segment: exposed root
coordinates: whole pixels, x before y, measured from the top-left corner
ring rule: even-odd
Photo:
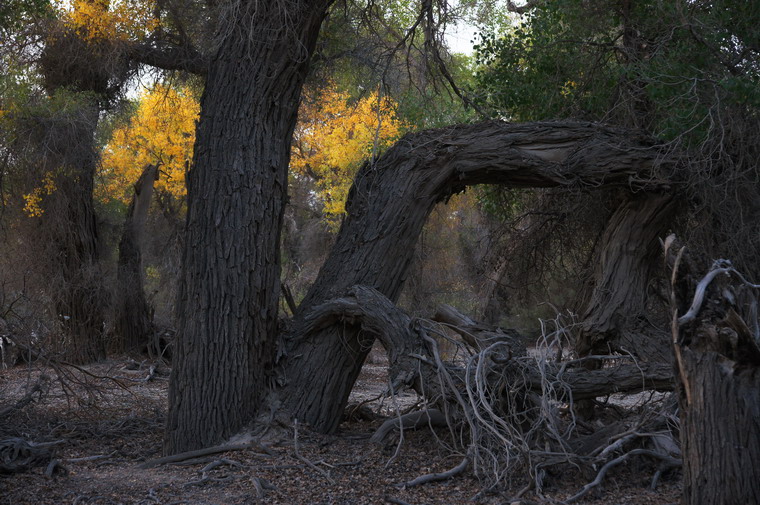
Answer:
[[[464,472],[469,464],[469,460],[466,456],[457,466],[445,472],[423,475],[412,480],[398,485],[398,487],[412,487],[438,481],[446,480],[454,477]]]
[[[583,497],[592,489],[600,484],[609,470],[614,467],[624,462],[632,456],[637,455],[645,455],[661,459],[670,467],[677,467],[681,466],[681,460],[677,459],[652,451],[644,449],[634,449],[608,462],[602,467],[593,481],[587,484],[576,494],[565,500],[564,503],[573,503]]]
[[[387,419],[375,432],[369,440],[374,443],[381,443],[390,432],[395,429],[417,429],[424,426],[439,427],[447,426],[446,418],[443,413],[436,409],[428,409],[409,413],[393,418]]]
[[[335,484],[335,482],[329,474],[329,473],[318,467],[312,462],[301,454],[300,452],[298,440],[298,421],[294,419],[294,451],[297,458],[298,459],[325,478],[330,484]]]
[[[230,443],[197,450],[189,451],[177,454],[150,460],[139,465],[138,468],[143,469],[148,469],[167,464],[180,462],[213,454],[243,450],[254,449],[264,454],[271,455],[271,451],[265,446],[254,441],[250,441],[239,443]]]

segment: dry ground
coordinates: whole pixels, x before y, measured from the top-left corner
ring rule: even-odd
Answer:
[[[367,440],[381,421],[346,421],[335,436],[323,436],[299,429],[299,453],[317,467],[313,469],[296,456],[292,429],[280,428],[276,435],[269,434],[271,456],[247,450],[215,455],[186,465],[168,465],[146,470],[137,468],[140,463],[161,455],[162,422],[166,411],[168,368],[159,365],[153,378],[145,383],[150,363],[143,363],[139,369],[127,370],[128,357],[85,368],[92,376],[79,372],[74,375],[99,389],[86,393],[84,384],[73,386],[77,394],[66,394],[54,379],[45,398],[0,421],[0,440],[16,436],[39,442],[57,441],[55,456],[66,470],[46,477],[44,466],[25,473],[0,477],[0,504],[142,505],[261,504],[456,504],[473,503],[494,504],[511,503],[510,497],[527,482],[525,476],[515,475],[514,488],[499,494],[483,495],[478,482],[469,472],[451,480],[409,488],[398,486],[422,474],[444,471],[456,465],[461,459],[446,448],[446,432],[406,431],[401,445],[397,434],[382,447]],[[680,490],[679,475],[672,475],[661,481],[656,493],[648,489],[652,469],[635,464],[616,468],[600,490],[579,503],[596,504],[662,504],[678,502]],[[55,378],[53,370],[29,366],[0,371],[0,410],[20,397],[42,372]],[[364,401],[383,391],[386,379],[383,364],[366,364],[354,393],[354,401]],[[577,474],[553,475],[544,494],[544,503],[555,503],[577,492],[586,481]],[[370,404],[377,412],[394,407],[387,398],[382,406],[376,401]],[[401,397],[400,403],[414,403],[414,396]],[[539,500],[536,496],[526,495],[529,504]],[[216,467],[203,472],[211,462]]]

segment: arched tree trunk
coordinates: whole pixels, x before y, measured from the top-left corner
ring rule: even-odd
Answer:
[[[329,327],[302,337],[301,324],[312,308],[354,285],[366,285],[374,288],[395,303],[403,285],[418,236],[428,215],[436,203],[473,184],[494,183],[517,187],[587,186],[616,185],[634,188],[658,186],[659,174],[668,172],[671,163],[650,140],[631,133],[586,123],[551,123],[513,124],[494,121],[472,125],[459,126],[407,135],[376,162],[365,164],[357,175],[347,203],[347,214],[332,252],[299,309],[288,344],[283,373],[289,382],[280,397],[285,406],[296,418],[328,433],[336,428],[349,393],[371,344],[372,338],[365,338],[352,326]]]
[[[196,139],[194,161],[188,177],[188,212],[177,314],[180,323],[169,393],[169,411],[165,440],[165,452],[174,453],[211,445],[234,435],[254,417],[267,387],[267,372],[273,359],[280,288],[279,240],[286,195],[290,142],[296,120],[301,90],[328,2],[323,0],[296,0],[284,6],[279,2],[238,2],[239,9],[223,18],[217,37],[219,45],[208,69]]]
[[[134,194],[127,213],[119,246],[119,255],[117,271],[117,290],[115,304],[115,332],[116,336],[115,349],[122,352],[144,349],[151,345],[151,337],[153,333],[152,310],[145,297],[141,253],[141,239],[153,192],[154,183],[157,177],[157,166],[148,165],[134,186]]]

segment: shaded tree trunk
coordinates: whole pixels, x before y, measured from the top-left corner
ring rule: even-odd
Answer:
[[[43,272],[60,326],[61,338],[56,341],[56,346],[65,360],[79,364],[95,361],[105,357],[104,325],[108,296],[102,284],[103,277],[99,262],[99,241],[93,203],[93,180],[97,162],[94,137],[99,111],[98,103],[90,97],[75,96],[66,111],[55,110],[23,119],[25,150],[43,182],[35,181],[37,187],[51,184],[52,190],[45,198],[38,228],[34,232],[36,250],[42,260]]]
[[[736,282],[729,283],[725,277],[714,281],[715,286],[708,288],[706,303],[693,321],[679,323],[674,320],[678,374],[680,379],[679,404],[681,415],[681,438],[684,470],[682,504],[687,505],[714,505],[746,503],[760,503],[760,488],[757,477],[760,466],[760,337],[757,332],[757,300]]]
[[[459,126],[407,135],[373,164],[365,164],[357,175],[347,203],[347,214],[332,252],[299,309],[289,341],[283,373],[289,382],[281,396],[285,406],[295,417],[322,431],[329,432],[336,428],[351,389],[372,342],[351,325],[326,328],[304,336],[300,326],[313,307],[339,294],[352,285],[363,285],[375,288],[395,304],[405,280],[418,236],[428,215],[436,203],[473,184],[494,183],[517,187],[585,186],[614,185],[636,188],[639,184],[657,187],[658,174],[666,173],[672,160],[660,156],[659,149],[648,139],[618,130],[587,123],[556,123],[510,124],[499,122],[487,122],[473,125]]]
[[[157,166],[148,165],[134,186],[134,194],[128,209],[119,246],[119,255],[117,271],[117,291],[115,303],[115,332],[116,336],[115,349],[121,352],[147,349],[152,343],[151,338],[153,334],[152,310],[147,301],[144,292],[143,273],[141,253],[141,240],[153,192],[153,187],[157,177]]]
[[[283,5],[278,2],[239,2],[240,10],[222,21],[218,36],[219,46],[208,69],[196,139],[194,161],[188,177],[188,212],[178,306],[179,329],[169,394],[169,411],[165,439],[166,454],[212,445],[238,432],[254,417],[267,387],[267,373],[273,360],[280,286],[279,240],[286,195],[290,142],[296,120],[301,90],[328,2],[300,0]]]
[[[53,296],[64,335],[63,349],[65,359],[74,363],[83,364],[103,359],[106,355],[104,327],[109,296],[102,283],[103,273],[99,263],[99,243],[92,197],[92,188],[96,162],[94,152],[93,159],[80,162],[76,176],[68,174],[59,179],[58,193],[54,195],[57,204],[46,210],[50,230],[53,237],[52,244],[56,251],[60,282]]]
[[[657,270],[661,269],[661,248],[659,239],[667,234],[675,210],[674,199],[670,194],[651,193],[640,195],[634,195],[620,205],[612,217],[602,239],[600,254],[594,274],[594,286],[590,301],[583,316],[583,326],[575,344],[578,355],[618,353],[631,354],[642,360],[665,363],[671,362],[672,354],[667,335],[667,315],[662,311],[658,320],[653,321],[648,305],[651,301],[650,282]],[[664,308],[667,302],[663,299],[660,304]]]
[[[93,201],[93,183],[98,161],[95,134],[103,99],[109,92],[109,74],[98,65],[91,45],[67,28],[59,26],[46,35],[44,48],[38,60],[43,86],[52,99],[48,108],[41,108],[39,114],[25,119],[28,130],[23,136],[38,173],[55,187],[45,200],[39,233],[41,255],[50,269],[49,286],[62,334],[58,344],[65,359],[74,363],[88,363],[105,357],[104,327],[108,296],[103,286],[103,275],[99,263],[99,239]],[[61,101],[67,102],[65,108],[59,105]]]

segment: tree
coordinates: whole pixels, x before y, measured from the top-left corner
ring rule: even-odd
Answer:
[[[497,113],[522,121],[570,116],[602,121],[622,126],[640,128],[690,157],[690,166],[682,191],[690,196],[687,204],[669,217],[660,214],[659,229],[650,238],[664,235],[673,220],[688,229],[689,244],[718,256],[733,257],[751,273],[758,263],[746,246],[737,242],[737,237],[757,237],[755,218],[739,219],[757,198],[746,175],[757,172],[750,162],[756,122],[757,53],[752,47],[758,31],[746,23],[747,14],[756,8],[748,3],[726,5],[703,2],[632,2],[613,0],[592,5],[565,2],[538,3],[513,29],[484,35],[478,47],[478,81],[484,106],[492,107]],[[609,193],[594,204],[579,199],[575,208],[562,211],[566,229],[578,230],[576,217],[584,222],[589,238],[602,237],[598,245],[573,241],[578,251],[595,250],[589,259],[580,254],[580,265],[598,263],[595,271],[587,269],[596,290],[577,299],[575,310],[588,316],[617,304],[606,293],[620,293],[607,285],[599,266],[608,262],[620,273],[620,265],[640,264],[650,274],[628,272],[625,282],[643,276],[642,285],[660,285],[655,251],[633,262],[611,258],[608,240],[620,240],[617,251],[628,236],[624,231],[616,239],[607,226],[635,206],[625,194]],[[633,345],[641,336],[643,298],[626,296],[631,305],[620,312],[631,315],[604,329],[587,318],[576,347],[582,354],[627,349],[651,357],[668,355],[667,345],[657,350],[646,344]],[[556,201],[570,201],[571,195],[541,192],[526,210],[550,214]],[[648,340],[661,341],[668,321],[661,304],[659,316],[649,311],[659,329]],[[553,255],[558,254],[569,245],[563,242]],[[738,194],[737,198],[726,199],[720,194]],[[543,240],[541,235],[529,241]]]
[[[26,208],[35,223],[25,228],[32,231],[23,238],[44,258],[45,289],[51,298],[62,338],[55,340],[67,360],[80,363],[101,359],[105,354],[104,332],[108,297],[102,282],[104,277],[99,260],[101,251],[93,200],[93,180],[99,160],[95,134],[100,115],[119,94],[120,88],[129,73],[129,68],[120,57],[114,41],[145,35],[145,16],[151,16],[143,10],[128,17],[124,2],[115,2],[111,10],[105,2],[80,0],[66,6],[53,7],[47,2],[22,2],[9,12],[20,13],[22,22],[15,23],[9,39],[16,49],[14,64],[23,67],[16,75],[33,83],[27,96],[15,101],[12,114],[13,132],[9,150],[15,170],[27,170],[34,180],[25,191]]]
[[[757,23],[760,12],[754,2],[610,2],[594,3],[552,2],[537,6],[511,34],[483,37],[481,83],[489,102],[506,115],[522,119],[570,114],[639,128],[668,143],[672,152],[680,152],[685,161],[669,194],[619,198],[597,248],[591,296],[584,300],[584,321],[574,343],[579,354],[630,353],[648,360],[661,360],[675,352],[682,386],[680,397],[684,459],[684,503],[740,503],[757,501],[752,470],[757,456],[758,427],[751,406],[758,394],[756,348],[743,329],[756,323],[746,299],[732,313],[721,298],[712,293],[712,304],[688,326],[667,305],[667,277],[663,274],[655,244],[671,230],[678,230],[696,261],[706,268],[710,258],[731,258],[744,274],[758,276],[757,245],[757,166],[758,88]],[[717,413],[733,415],[731,426],[716,426]],[[679,305],[691,295],[683,287],[677,289]],[[700,270],[692,264],[687,272],[693,276]],[[650,244],[636,251],[629,244]],[[673,346],[665,345],[672,330]],[[678,315],[689,308],[678,305]]]
[[[155,185],[156,190],[170,195],[176,199],[182,199],[186,196],[185,174],[193,155],[193,145],[195,141],[195,122],[198,118],[199,104],[189,89],[170,87],[158,84],[141,95],[137,109],[127,122],[113,131],[102,155],[101,170],[103,183],[98,196],[103,200],[115,199],[127,203],[131,200],[131,188],[139,179],[147,165],[160,166],[160,174]]]
[[[188,214],[178,313],[180,324],[171,381],[165,451],[169,453],[206,446],[228,438],[248,423],[258,410],[267,388],[267,371],[273,364],[279,292],[279,242],[286,191],[291,136],[296,122],[301,91],[328,2],[300,0],[283,5],[240,2],[236,14],[219,19],[217,51],[211,56],[202,100],[193,162],[188,181]]]
[[[323,213],[328,220],[333,221],[345,213],[345,201],[356,171],[365,159],[377,157],[392,141],[398,138],[403,125],[395,115],[395,104],[390,98],[381,96],[375,91],[351,104],[349,94],[337,90],[334,83],[319,91],[316,97],[302,101],[299,121],[294,135],[291,169],[295,174],[312,178],[317,182],[318,196],[323,204]]]
[[[657,174],[673,161],[666,158],[658,161],[659,148],[628,132],[609,130],[589,124],[543,123],[510,125],[499,122],[487,122],[473,125],[426,131],[404,137],[376,163],[366,163],[357,175],[349,196],[346,216],[332,251],[315,282],[298,308],[291,335],[287,343],[283,374],[288,383],[280,398],[288,412],[319,430],[329,432],[336,428],[352,385],[371,346],[374,336],[361,331],[361,325],[334,324],[305,335],[303,326],[320,304],[343,294],[354,285],[371,286],[393,303],[397,300],[413,256],[414,245],[425,221],[434,204],[471,185],[491,182],[514,187],[544,187],[594,184],[625,185],[636,174],[648,177]]]

